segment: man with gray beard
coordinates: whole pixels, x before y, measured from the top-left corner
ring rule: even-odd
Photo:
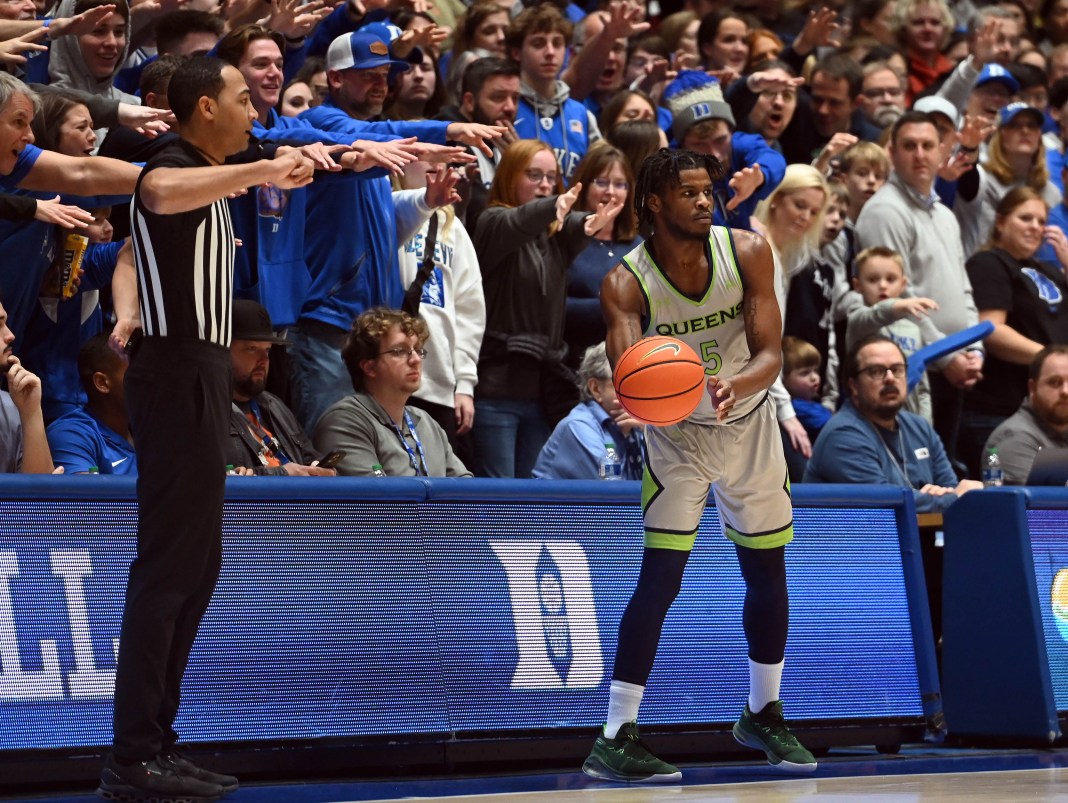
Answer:
[[[884,130],[894,123],[905,111],[905,80],[886,61],[878,61],[864,66],[862,88],[858,101],[866,119],[875,125]]]

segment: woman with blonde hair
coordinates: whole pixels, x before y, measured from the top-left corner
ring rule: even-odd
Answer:
[[[1001,110],[998,119],[998,127],[990,142],[987,159],[958,181],[953,210],[960,224],[963,249],[966,258],[977,252],[993,231],[997,206],[1011,189],[1026,186],[1038,193],[1051,209],[1061,202],[1061,193],[1050,179],[1042,133],[1044,113],[1023,103],[1013,103]]]
[[[792,164],[787,167],[783,180],[768,197],[757,206],[754,215],[773,250],[780,276],[783,280],[781,302],[791,274],[818,251],[823,216],[829,194],[828,183],[817,168],[804,164]]]
[[[818,254],[824,214],[831,194],[826,181],[817,169],[805,164],[792,164],[787,167],[783,180],[773,192],[758,205],[754,214],[754,222],[771,246],[775,265],[775,286],[781,314],[785,320],[790,283]],[[792,405],[789,394],[780,378],[770,389],[775,402],[791,477],[803,473],[804,464],[811,455],[811,442]]]
[[[486,328],[479,357],[473,438],[479,475],[497,477],[530,477],[535,461],[556,422],[573,407],[578,396],[573,373],[565,364],[564,325],[568,266],[589,243],[591,236],[612,224],[622,208],[622,202],[603,205],[592,215],[572,210],[583,186],[577,182],[565,193],[562,178],[552,147],[539,140],[518,140],[505,151],[490,188],[489,205],[480,215],[472,238],[482,274],[486,308]]]

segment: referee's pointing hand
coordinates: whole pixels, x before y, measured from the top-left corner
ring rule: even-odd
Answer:
[[[305,186],[312,181],[315,168],[314,162],[299,151],[290,151],[279,154],[271,163],[273,176],[269,179],[270,183],[282,189],[290,189]]]

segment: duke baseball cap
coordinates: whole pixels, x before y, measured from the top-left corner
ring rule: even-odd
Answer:
[[[984,66],[979,75],[975,83],[975,87],[979,87],[988,83],[995,82],[1001,83],[1013,94],[1017,93],[1020,89],[1019,81],[1004,67],[999,64],[991,63]]]
[[[383,66],[389,66],[392,72],[404,72],[410,68],[410,62],[392,58],[388,41],[375,30],[369,30],[365,27],[352,33],[344,34],[334,39],[327,50],[326,65],[327,70],[370,69]]]
[[[1040,128],[1045,124],[1045,116],[1043,112],[1036,108],[1022,102],[1014,102],[1001,109],[998,118],[998,126],[1002,127],[1008,124],[1017,117],[1022,114],[1029,114],[1033,116]]]

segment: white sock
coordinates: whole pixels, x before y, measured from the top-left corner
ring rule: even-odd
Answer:
[[[610,739],[615,738],[621,726],[626,723],[636,721],[640,704],[645,687],[616,680],[612,680],[610,686],[610,696],[606,723],[604,727],[604,736]]]
[[[751,712],[755,714],[763,710],[769,703],[780,699],[779,693],[784,661],[773,664],[761,664],[749,659],[750,688],[748,704]]]

